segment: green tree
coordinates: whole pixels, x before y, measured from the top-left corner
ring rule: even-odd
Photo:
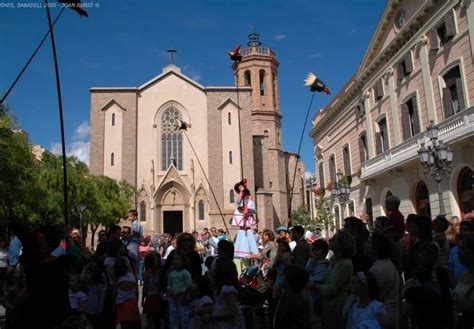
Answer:
[[[91,246],[94,247],[94,239],[96,231],[100,225],[107,226],[118,222],[127,212],[132,206],[132,202],[135,192],[133,187],[123,180],[119,182],[111,178],[104,176],[88,176],[88,189],[87,199],[84,203],[86,210],[84,214],[85,223],[91,226]]]
[[[316,224],[319,230],[326,230],[326,236],[329,236],[329,232],[335,229],[334,216],[330,208],[329,200],[325,196],[325,189],[319,189],[317,195],[315,199],[316,217]]]
[[[9,114],[8,106],[0,105],[0,218],[1,224],[5,224],[6,219],[21,218],[27,218],[32,214],[36,199],[35,183],[37,176],[37,162],[34,157],[26,134],[20,130],[13,116]]]
[[[304,227],[304,228],[313,232],[314,232],[318,229],[317,224],[317,223],[312,217],[311,219],[311,214],[310,212],[305,205],[301,205],[298,209],[292,212],[292,216],[291,216],[294,225],[300,225]]]

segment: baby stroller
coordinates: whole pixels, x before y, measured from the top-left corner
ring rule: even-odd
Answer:
[[[267,300],[271,282],[265,280],[263,274],[262,269],[258,266],[250,266],[245,268],[240,277],[239,282],[241,287],[239,292],[241,308],[245,318],[247,328],[254,328],[255,321],[264,323],[269,312],[269,309]]]

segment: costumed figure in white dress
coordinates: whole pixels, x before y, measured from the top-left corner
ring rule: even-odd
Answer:
[[[252,254],[258,253],[258,249],[255,236],[253,230],[256,226],[255,213],[255,204],[251,197],[250,192],[247,187],[247,180],[245,179],[234,185],[236,207],[231,224],[234,228],[238,226],[239,230],[236,237],[234,246],[235,250],[234,254],[235,258],[243,258]]]

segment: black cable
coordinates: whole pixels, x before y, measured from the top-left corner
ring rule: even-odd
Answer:
[[[42,46],[45,41],[52,30],[53,29],[49,29],[47,33],[46,33],[41,41],[20,72],[14,81],[8,89],[6,93],[5,93],[0,101],[0,104],[4,104],[3,103],[6,99],[15,86],[34,58]],[[66,7],[63,7],[58,15],[52,24],[52,27],[54,27],[57,21],[58,21]]]
[[[209,188],[218,208],[220,214],[226,230],[226,232],[229,232],[228,228],[226,224],[224,216],[221,210],[218,202],[211,185],[209,180],[202,165],[196,152],[187,134],[186,129],[187,128],[179,128],[183,131],[186,138],[196,158],[205,178],[209,186]]]
[[[315,93],[313,90],[313,92],[309,106],[307,111],[305,120],[299,143],[296,162],[295,164],[295,168],[293,178],[291,191],[290,195],[289,206],[289,212],[288,214],[289,218],[291,217],[292,205],[293,194],[294,188],[297,169],[298,164],[300,157],[300,152],[303,138],[309,115],[313,100],[314,100]]]

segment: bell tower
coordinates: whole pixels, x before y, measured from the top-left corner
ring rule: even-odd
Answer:
[[[286,165],[281,140],[281,122],[282,116],[280,110],[278,86],[278,69],[279,65],[275,54],[271,48],[263,47],[259,35],[254,29],[248,36],[247,48],[241,49],[242,60],[235,63],[233,67],[236,79],[236,84],[240,87],[251,87],[251,110],[255,181],[257,204],[259,199],[259,191],[271,196],[271,202],[276,214],[287,214],[287,206]],[[265,216],[265,222],[280,223],[286,218],[273,218],[273,215]]]

